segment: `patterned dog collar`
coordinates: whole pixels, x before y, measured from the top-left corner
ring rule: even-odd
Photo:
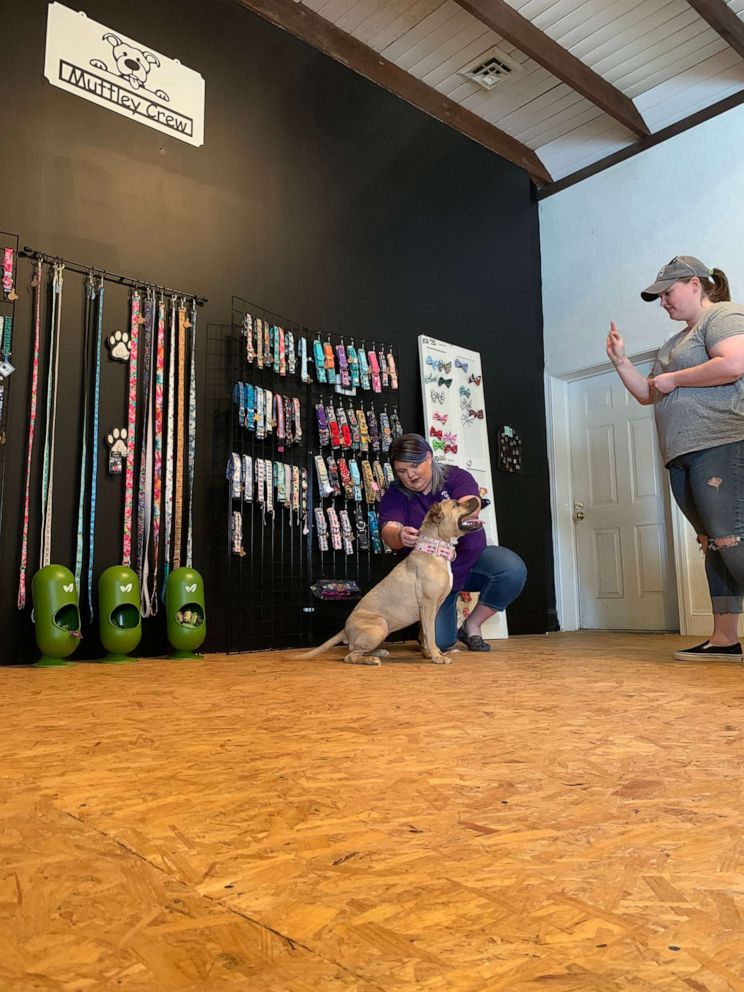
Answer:
[[[443,558],[451,562],[456,558],[456,551],[455,546],[444,540],[436,539],[438,540],[418,540],[415,546],[414,550],[423,552],[430,555]]]

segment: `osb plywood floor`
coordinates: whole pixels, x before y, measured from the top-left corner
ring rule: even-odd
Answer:
[[[0,753],[4,779],[0,834],[0,989],[4,992],[162,991],[339,992],[589,990],[744,990],[744,669],[738,664],[673,662],[670,652],[685,642],[674,636],[581,634],[521,637],[495,643],[491,656],[459,654],[451,667],[388,663],[379,668],[348,667],[329,657],[301,662],[294,653],[207,658],[203,663],[152,661],[109,667],[87,664],[63,670],[0,669]],[[400,647],[398,660],[414,661],[412,649]]]

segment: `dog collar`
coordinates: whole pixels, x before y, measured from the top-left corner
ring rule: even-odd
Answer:
[[[439,539],[433,540],[418,540],[415,546],[414,550],[423,552],[430,555],[443,558],[451,562],[456,558],[456,551],[455,546],[446,541]]]

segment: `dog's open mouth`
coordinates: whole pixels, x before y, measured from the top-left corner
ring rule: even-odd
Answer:
[[[467,532],[477,530],[483,528],[483,521],[477,518],[470,517],[468,518],[461,518],[458,525],[463,532]]]

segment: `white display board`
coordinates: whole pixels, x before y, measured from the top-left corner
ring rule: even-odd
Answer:
[[[436,460],[445,464],[459,466],[472,474],[478,483],[481,496],[490,500],[490,505],[481,512],[488,544],[497,545],[498,539],[485,404],[485,390],[480,353],[419,334],[419,360],[426,436],[433,449]],[[505,611],[492,616],[482,627],[483,636],[490,639],[508,637],[508,631]]]

